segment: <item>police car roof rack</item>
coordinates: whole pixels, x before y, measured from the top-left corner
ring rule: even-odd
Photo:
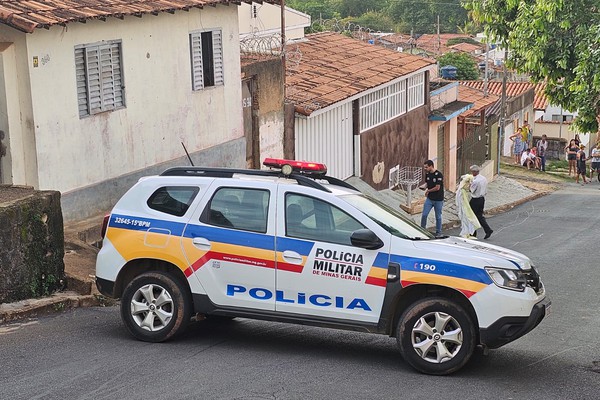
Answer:
[[[296,180],[299,185],[311,187],[322,191],[331,192],[327,187],[319,183],[314,179],[324,180],[333,185],[340,186],[354,190],[358,190],[351,185],[339,179],[321,174],[297,173],[293,173],[287,177],[279,171],[244,169],[221,168],[201,167],[173,167],[164,171],[160,176],[197,176],[221,178],[232,178],[235,174],[239,174],[255,176],[262,176],[279,177]]]

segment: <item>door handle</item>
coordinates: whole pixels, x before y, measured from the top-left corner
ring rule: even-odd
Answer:
[[[298,253],[294,251],[287,250],[282,253],[284,260],[290,263],[295,264],[302,264],[303,260],[303,257]]]
[[[211,244],[209,240],[205,238],[201,237],[196,237],[192,239],[192,241],[193,245],[197,248],[208,251],[211,247]]]
[[[394,262],[390,262],[388,265],[387,281],[389,282],[393,282],[399,280],[399,276],[401,267],[399,263]]]

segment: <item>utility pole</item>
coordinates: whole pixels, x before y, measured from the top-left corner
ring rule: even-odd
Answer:
[[[280,0],[281,14],[281,56],[283,71],[283,92],[284,100],[286,95],[285,81],[286,71],[286,65],[285,44],[286,40],[285,27],[285,0]]]
[[[439,15],[438,13],[437,18],[437,55],[440,55],[441,49],[440,29]]]
[[[503,68],[502,90],[501,101],[501,111],[499,133],[498,138],[497,167],[498,175],[500,175],[500,166],[501,156],[503,144],[503,140],[505,127],[506,113],[506,77],[507,73],[506,68],[506,64],[508,53],[506,49],[504,53]]]
[[[486,34],[486,46],[484,62],[485,62],[484,77],[484,85],[483,87],[484,97],[488,97],[488,60],[489,46],[489,42]]]

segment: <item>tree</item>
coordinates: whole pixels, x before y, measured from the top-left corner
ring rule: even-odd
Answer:
[[[311,15],[313,22],[317,20],[318,18],[329,19],[334,17],[336,10],[333,5],[331,0],[286,0],[286,6],[297,10],[305,13]]]
[[[479,0],[468,0],[468,6],[475,20],[483,24],[490,37],[501,42],[509,51],[509,59],[507,65],[521,72],[530,74],[534,82],[547,81],[546,90],[550,101],[566,109],[578,111],[579,115],[575,122],[578,129],[584,132],[598,131],[600,119],[600,16],[598,0],[487,0],[483,2]]]
[[[479,74],[475,62],[471,56],[466,53],[458,52],[450,52],[452,53],[447,53],[439,57],[438,60],[440,67],[451,65],[457,68],[457,80],[475,80],[479,78]]]
[[[356,18],[351,18],[351,22],[361,27],[370,29],[374,31],[389,32],[393,32],[395,28],[394,22],[387,14],[380,12],[373,11],[369,11]]]
[[[387,6],[386,2],[381,0],[332,0],[335,7],[342,17],[357,17],[369,11],[380,11]]]
[[[435,0],[395,0],[390,2],[389,11],[390,16],[407,32],[411,30],[416,34],[437,32],[437,18],[439,15],[440,25],[440,32],[456,32],[459,26],[464,26],[468,19],[467,11],[463,7],[460,0],[447,0],[443,1]]]

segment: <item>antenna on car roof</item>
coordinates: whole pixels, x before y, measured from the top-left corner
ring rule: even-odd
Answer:
[[[191,166],[194,166],[194,164],[185,146],[183,142],[181,142],[181,143],[188,158],[190,162]]]

